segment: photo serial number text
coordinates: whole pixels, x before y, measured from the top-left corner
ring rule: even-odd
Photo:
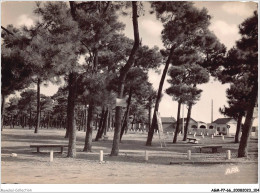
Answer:
[[[242,189],[244,188],[232,189],[227,189],[221,188],[223,189],[212,189],[211,192],[259,192],[259,189],[252,189],[248,188]]]

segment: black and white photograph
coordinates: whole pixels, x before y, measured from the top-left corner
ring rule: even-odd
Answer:
[[[258,1],[1,1],[1,192],[170,192],[259,192],[258,177],[258,8]]]

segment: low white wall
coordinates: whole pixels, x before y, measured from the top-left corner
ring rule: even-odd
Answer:
[[[211,135],[216,134],[216,129],[193,129],[189,130],[189,133],[193,135],[193,134],[197,133],[195,134],[198,135],[204,134],[206,136],[207,135]]]

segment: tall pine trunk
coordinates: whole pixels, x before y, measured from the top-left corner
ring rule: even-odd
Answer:
[[[239,143],[240,137],[241,128],[241,124],[243,116],[242,113],[239,113],[238,119],[237,122],[236,132],[235,137],[235,143]]]
[[[183,141],[186,141],[187,139],[188,128],[190,120],[191,115],[192,105],[193,104],[189,103],[187,115],[186,122],[184,130],[184,134]],[[184,120],[184,117],[183,118]]]
[[[90,102],[88,110],[87,121],[87,128],[86,132],[85,143],[83,151],[87,152],[91,152],[92,150],[92,140],[93,124],[93,114],[94,106],[93,102]]]
[[[24,127],[27,127],[27,117],[28,116],[24,115]]]
[[[126,110],[123,117],[121,126],[120,139],[120,143],[122,138],[123,135],[128,122],[127,118],[128,114],[128,111]]]
[[[179,127],[180,117],[181,103],[179,100],[178,105],[177,120],[175,132],[174,134],[173,143],[176,143],[177,142],[177,138],[179,131]]]
[[[81,131],[84,127],[84,116],[85,112],[84,109],[80,111],[80,116],[79,125],[79,129],[77,130]]]
[[[30,106],[30,110],[28,111],[30,111],[29,124],[29,129],[31,129],[32,117],[31,104]]]
[[[25,126],[25,115],[22,114],[21,117],[22,115],[21,125],[23,129]]]
[[[47,129],[49,129],[50,120],[50,116],[48,111],[47,117],[48,115],[47,122]]]
[[[128,122],[129,112],[131,103],[132,93],[132,88],[130,88],[129,95],[127,103],[127,108],[125,113],[125,117],[121,131],[120,136],[120,141],[122,140],[122,136],[123,136],[125,130],[126,130]]]
[[[68,98],[67,113],[67,129],[69,140],[68,148],[68,152],[67,157],[72,157],[72,158],[76,157],[76,136],[75,117],[75,108],[76,90],[76,74],[72,72],[72,73],[69,74],[68,86],[69,88]]]
[[[149,129],[148,135],[146,143],[146,146],[151,146],[152,142],[153,134],[154,134],[154,130],[157,129],[157,123],[156,112],[158,112],[160,100],[161,100],[162,91],[164,82],[166,77],[170,62],[171,62],[172,57],[174,49],[173,45],[170,51],[169,55],[164,68],[162,76],[160,82],[158,91],[155,105],[154,110],[152,121],[152,124],[150,128]]]
[[[111,126],[111,130],[113,131],[115,126],[114,119],[114,115],[112,115],[112,118],[111,123],[112,121]]]
[[[111,112],[109,109],[108,116],[108,121],[107,126],[107,130],[105,130],[104,134],[106,137],[108,130],[109,132],[109,130],[111,126]]]
[[[97,130],[98,124],[98,112],[96,115],[95,126],[95,130]]]
[[[3,127],[4,125],[3,122],[4,124],[4,119],[5,107],[5,103],[6,97],[3,93],[2,95],[1,108],[1,131],[3,131]]]
[[[134,126],[135,118],[136,115],[134,114],[131,127],[131,130],[134,130]]]
[[[11,113],[11,116],[9,120],[9,124],[11,130],[12,127],[12,124],[13,116]]]
[[[88,111],[87,105],[85,102],[84,111],[85,111],[84,116],[84,132],[86,132],[87,125],[87,121]]]
[[[105,109],[103,105],[102,110],[102,112],[100,117],[99,126],[96,136],[95,141],[98,141],[99,139],[100,134],[101,132],[105,117]]]
[[[40,78],[38,78],[37,85],[37,105],[36,120],[36,124],[34,133],[38,133],[39,125],[40,127],[40,86],[41,82]]]
[[[127,62],[125,66],[120,69],[120,73],[118,87],[118,91],[117,96],[120,100],[121,99],[123,98],[124,84],[126,76],[128,72],[134,63],[135,55],[139,47],[140,42],[139,38],[138,19],[138,13],[137,3],[136,1],[132,1],[132,16],[133,20],[134,36],[134,44]],[[122,107],[118,106],[116,107],[115,118],[115,129],[114,133],[113,144],[111,152],[111,156],[117,156],[119,152],[119,145],[120,139],[121,125]]]
[[[253,87],[251,93],[252,98],[250,97],[249,103],[248,107],[245,122],[242,131],[241,141],[240,142],[238,152],[238,157],[247,157],[248,151],[247,149],[249,138],[250,135],[253,122],[253,114],[254,108],[257,102],[258,91],[257,82]]]
[[[107,128],[108,116],[108,114],[109,110],[107,106],[107,110],[106,110],[103,122],[101,132],[99,134],[98,139],[101,139],[103,135]]]
[[[150,96],[149,100],[148,113],[148,132],[150,130],[151,126],[151,117],[152,103],[152,99]]]

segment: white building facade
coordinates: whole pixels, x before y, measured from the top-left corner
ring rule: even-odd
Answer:
[[[209,123],[209,127],[214,128],[216,130],[216,134],[219,135],[231,135],[231,136],[235,135],[236,131],[237,121],[235,119],[231,118],[220,118],[216,120],[210,124]]]

